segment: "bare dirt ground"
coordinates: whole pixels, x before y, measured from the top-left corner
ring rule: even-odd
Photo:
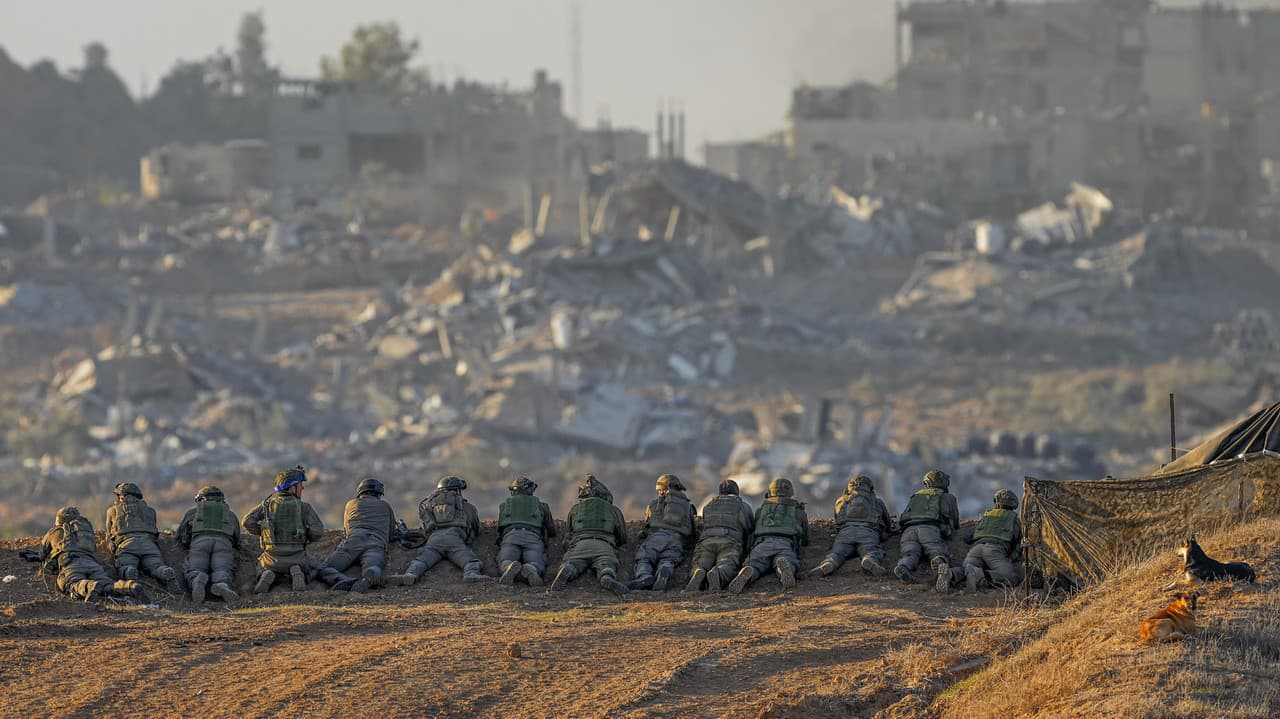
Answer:
[[[942,597],[921,585],[864,576],[849,564],[833,578],[802,581],[794,594],[783,594],[775,576],[759,581],[741,595],[636,592],[620,601],[587,577],[578,580],[561,596],[538,589],[462,583],[457,568],[438,566],[415,587],[382,589],[362,596],[331,592],[316,584],[298,595],[280,586],[264,598],[249,595],[251,553],[243,549],[237,582],[244,595],[237,608],[161,596],[160,609],[103,607],[56,598],[35,576],[35,565],[17,559],[16,549],[34,544],[30,539],[0,543],[0,572],[19,577],[0,588],[0,649],[7,660],[0,667],[1,709],[8,716],[108,714],[122,716],[375,716],[738,717],[810,715],[802,705],[806,696],[839,680],[881,687],[870,695],[841,701],[840,716],[871,716],[903,697],[881,681],[887,655],[912,643],[928,643],[1007,602],[1003,593]],[[816,564],[831,540],[831,522],[822,522],[803,558],[805,568]],[[492,573],[494,550],[491,529],[476,544]],[[390,566],[401,568],[412,552],[396,549]],[[338,540],[333,532],[315,549],[321,555]],[[506,655],[511,644],[520,645],[520,659]],[[624,552],[623,575],[629,576],[630,552]],[[176,548],[167,540],[166,553],[176,563]],[[688,567],[675,578],[683,587]]]

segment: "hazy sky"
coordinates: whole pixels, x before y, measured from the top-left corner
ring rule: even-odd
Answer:
[[[882,82],[892,73],[893,0],[583,0],[583,107],[586,124],[593,124],[600,108],[606,108],[616,126],[637,126],[651,133],[657,101],[665,97],[681,98],[688,114],[688,154],[698,160],[703,141],[751,138],[781,127],[791,88],[798,83],[828,84],[860,79]],[[570,0],[116,0],[67,0],[41,3],[13,1],[5,8],[0,45],[23,66],[48,57],[64,70],[82,65],[82,45],[97,40],[108,46],[111,65],[136,95],[144,78],[151,89],[176,60],[201,58],[221,46],[231,52],[240,14],[262,8],[266,20],[270,59],[291,76],[316,75],[320,55],[335,54],[357,23],[396,19],[406,34],[421,41],[418,63],[451,80],[457,74],[491,83],[530,84],[534,68],[543,67],[566,84],[566,112],[572,112],[569,90],[570,42]]]

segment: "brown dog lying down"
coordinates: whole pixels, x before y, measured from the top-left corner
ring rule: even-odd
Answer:
[[[1152,614],[1141,623],[1139,631],[1141,639],[1148,642],[1180,640],[1198,629],[1194,612],[1199,594],[1193,593],[1189,595],[1181,595],[1165,608]]]

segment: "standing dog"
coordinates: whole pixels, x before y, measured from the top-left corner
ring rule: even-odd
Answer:
[[[1256,573],[1247,563],[1241,562],[1222,563],[1209,557],[1200,546],[1193,535],[1178,548],[1177,553],[1183,560],[1183,573],[1182,580],[1188,584],[1210,581],[1247,581],[1252,583],[1256,581]],[[1163,589],[1170,590],[1178,583],[1176,581]]]
[[[1196,593],[1189,595],[1180,594],[1176,600],[1163,609],[1146,618],[1140,625],[1139,633],[1142,640],[1148,642],[1181,640],[1188,634],[1199,629],[1194,613],[1198,597]]]

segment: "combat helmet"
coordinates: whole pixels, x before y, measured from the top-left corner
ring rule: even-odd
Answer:
[[[950,476],[946,473],[937,469],[928,471],[924,476],[923,483],[925,487],[942,489],[945,490],[949,488]]]
[[[307,482],[307,478],[303,467],[299,465],[291,469],[285,470],[276,475],[274,489],[277,492],[282,492],[296,485]]]
[[[129,496],[133,496],[141,499],[143,495],[141,490],[137,484],[130,482],[123,482],[115,485],[113,492],[120,497]]]
[[[225,495],[221,489],[212,485],[207,485],[198,490],[195,496],[195,501],[225,501]]]
[[[770,482],[768,490],[768,496],[773,497],[794,497],[794,492],[792,482],[786,478],[776,478]]]
[[[1007,489],[1001,489],[994,493],[994,504],[998,507],[1010,510],[1017,509],[1019,502],[1017,496],[1011,491]]]
[[[873,481],[866,475],[860,474],[850,479],[846,492],[849,494],[853,494],[863,490],[874,492],[875,489]]]
[[[440,478],[437,485],[437,489],[441,490],[458,491],[462,491],[467,488],[467,484],[465,480],[455,475],[447,475]]]
[[[362,480],[358,485],[356,491],[357,497],[367,494],[382,496],[385,492],[385,488],[382,482],[374,478],[370,477]]]
[[[82,517],[78,508],[73,506],[67,506],[59,509],[56,514],[55,521],[56,525],[61,526],[68,524]]]
[[[522,494],[527,495],[533,495],[538,485],[529,478],[522,476],[514,480],[509,487],[509,489],[512,495]]]
[[[726,479],[721,482],[718,489],[719,495],[728,495],[737,496],[741,493],[738,484],[733,479]]]
[[[680,480],[675,474],[664,474],[659,477],[656,482],[656,488],[659,494],[673,489],[683,491],[686,489]]]
[[[584,499],[596,497],[612,503],[613,499],[611,491],[592,474],[588,473],[585,480],[578,485],[577,492],[579,499]]]

